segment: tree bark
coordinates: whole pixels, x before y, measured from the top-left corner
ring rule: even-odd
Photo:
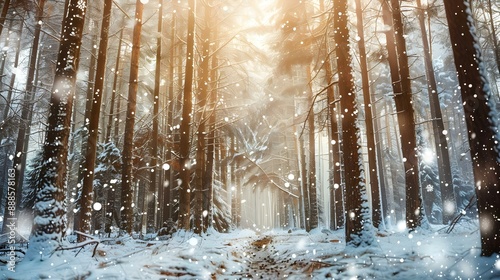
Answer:
[[[190,187],[191,173],[190,149],[191,145],[190,133],[191,127],[192,101],[192,91],[194,59],[194,43],[195,21],[195,0],[188,0],[188,27],[186,60],[185,73],[185,78],[183,96],[182,118],[180,128],[180,175],[181,183],[180,187],[179,212],[178,228],[186,230],[190,230],[190,212],[191,191]]]
[[[319,219],[318,214],[318,203],[316,177],[316,163],[315,140],[315,128],[314,99],[312,90],[311,79],[311,71],[310,67],[306,67],[308,86],[307,84],[308,89],[310,112],[311,112],[308,117],[308,146],[309,150],[308,152],[309,156],[308,167],[308,178],[310,217],[310,230],[317,228]]]
[[[124,144],[122,154],[123,161],[122,172],[122,190],[121,188],[122,214],[121,219],[122,229],[131,235],[133,228],[133,181],[134,183],[132,171],[133,167],[134,133],[135,116],[138,85],[139,63],[141,39],[142,22],[142,18],[144,6],[140,0],[136,1],[135,23],[133,32],[131,60],[129,80],[129,86],[126,119],[124,137]]]
[[[204,199],[206,196],[206,191],[203,180],[206,168],[206,125],[207,101],[209,93],[208,87],[209,83],[210,37],[210,10],[208,2],[204,7],[205,12],[204,21],[204,26],[201,32],[201,52],[199,72],[200,78],[198,85],[199,91],[197,100],[199,109],[198,114],[199,118],[198,122],[197,139],[195,181],[194,191],[195,199],[195,205],[193,214],[195,222],[194,232],[200,234],[203,230],[203,223]]]
[[[84,17],[87,4],[85,0],[70,0],[67,15],[64,20],[56,66],[56,70],[50,102],[50,107],[47,132],[45,138],[43,150],[43,162],[40,173],[40,180],[37,185],[37,193],[35,201],[35,216],[30,244],[30,259],[39,256],[39,251],[47,255],[52,253],[65,235],[66,222],[64,200],[65,202],[68,143],[71,125],[71,116],[75,86],[79,60],[80,48],[84,26]]]
[[[217,84],[217,73],[218,61],[216,55],[212,53],[211,62],[211,71],[210,75],[211,87],[209,93],[209,98],[208,103],[211,108],[211,112],[208,121],[209,130],[207,136],[206,166],[203,179],[203,188],[206,193],[206,209],[208,212],[205,218],[204,229],[205,233],[208,228],[212,226],[214,201],[213,197],[214,195],[214,187],[213,187],[215,163],[216,145],[216,131],[217,101],[218,95]]]
[[[448,143],[443,120],[438,93],[437,85],[435,77],[430,46],[427,35],[425,24],[425,15],[421,5],[421,1],[417,0],[417,12],[423,44],[425,68],[426,72],[428,92],[434,139],[435,148],[437,155],[440,188],[443,211],[443,223],[446,224],[452,220],[456,214],[456,200],[454,194],[451,167],[448,149]]]
[[[171,39],[168,78],[169,82],[168,91],[168,103],[166,121],[167,134],[170,133],[166,147],[165,156],[165,160],[167,163],[171,163],[174,137],[172,137],[173,129],[172,130],[174,103],[174,73],[175,69],[174,65],[175,59],[175,47],[176,13],[172,14],[170,41]],[[164,172],[163,199],[164,197],[163,208],[163,222],[166,222],[166,220],[172,218],[172,201],[173,177],[171,165]]]
[[[17,137],[15,155],[13,161],[13,168],[15,171],[15,176],[14,185],[16,195],[15,198],[15,216],[9,216],[13,211],[5,211],[5,220],[14,219],[19,213],[19,207],[21,202],[23,189],[24,175],[25,167],[23,163],[26,157],[27,147],[26,143],[27,133],[31,125],[32,117],[31,111],[33,110],[33,102],[35,91],[34,81],[37,68],[37,64],[39,44],[40,41],[41,25],[37,23],[43,19],[45,0],[39,0],[35,18],[35,27],[33,35],[33,41],[30,53],[29,64],[26,83],[26,87],[21,112],[20,125]],[[6,233],[10,230],[7,227],[7,223],[3,223],[3,227],[2,232]],[[8,199],[11,196],[7,196],[7,206],[9,202]]]
[[[362,80],[362,88],[364,101],[366,134],[368,154],[368,160],[369,168],[368,175],[370,185],[372,208],[372,220],[374,228],[378,228],[382,220],[381,211],[380,191],[378,173],[377,159],[375,143],[375,132],[373,126],[373,121],[372,104],[370,90],[367,59],[366,53],[363,18],[363,11],[361,5],[361,0],[356,0],[357,28],[358,36],[360,39],[358,41],[358,45],[360,56],[360,64]]]
[[[360,143],[360,131],[358,125],[358,111],[352,74],[350,48],[349,43],[349,36],[347,10],[347,0],[337,0],[334,4],[334,38],[336,45],[337,64],[338,68],[340,101],[343,114],[342,123],[343,155],[345,180],[346,184],[345,189],[346,225],[345,223],[346,243],[356,247],[361,246],[368,246],[373,243],[374,237],[368,206],[366,189]]]
[[[162,42],[161,36],[157,36],[157,41],[156,58],[155,79],[154,97],[153,106],[153,118],[152,137],[150,146],[151,154],[151,162],[150,166],[151,170],[150,175],[149,189],[147,195],[147,232],[154,232],[155,226],[156,193],[158,172],[158,145],[159,123],[158,119],[159,115],[160,95],[161,62]],[[158,9],[158,21],[157,28],[158,34],[162,34],[162,19],[163,11],[162,0],[159,0]]]
[[[5,22],[9,7],[10,7],[10,0],[5,0],[4,4],[3,2],[2,10],[0,14],[0,36],[1,36]]]
[[[108,37],[111,13],[112,0],[105,0],[103,10],[103,20],[101,25],[100,38],[97,61],[93,92],[93,98],[91,104],[91,110],[90,119],[88,124],[89,134],[87,140],[87,148],[85,157],[83,182],[80,200],[80,209],[78,217],[79,221],[79,226],[77,229],[81,232],[89,234],[91,229],[91,222],[94,187],[94,181],[98,136],[99,122],[104,84],[107,57]],[[83,235],[78,235],[79,242],[82,242],[87,238]]]
[[[304,145],[304,141],[301,136],[297,136],[298,138],[299,151],[300,173],[301,179],[300,183],[301,191],[301,195],[303,211],[304,219],[304,225],[307,232],[311,231],[310,216],[310,201],[309,196],[310,198],[309,190],[307,182],[308,178],[307,177],[307,168]]]
[[[16,72],[12,73],[10,79],[8,89],[6,100],[6,106],[4,110],[3,111],[2,122],[0,125],[0,132],[4,133],[3,128],[4,124],[5,126],[5,122],[9,116],[10,108],[11,108],[12,98],[14,87],[16,80]],[[16,47],[16,51],[14,59],[13,67],[16,68],[19,66],[19,59],[21,50],[20,46],[21,44],[22,32],[24,28],[23,27],[23,23],[21,23],[19,33],[19,39],[17,40]],[[6,58],[4,56],[4,62]]]
[[[481,59],[481,53],[475,33],[475,29],[470,9],[470,2],[466,0],[444,0],[446,16],[448,21],[452,49],[458,76],[467,127],[473,165],[474,179],[476,187],[477,204],[479,215],[481,242],[481,254],[488,257],[494,253],[500,253],[500,209],[497,205],[500,205],[500,149],[499,124],[495,107],[486,75],[484,65]]]
[[[112,94],[110,102],[110,107],[107,126],[106,131],[106,142],[111,142],[111,132],[113,125],[113,118],[118,123],[119,118],[115,116],[115,112],[114,107],[117,99],[117,87],[118,79],[120,75],[120,65],[121,53],[123,34],[124,28],[120,29],[120,33],[118,41],[117,52],[114,70],[112,90]],[[118,107],[117,112],[118,114]]]
[[[400,7],[399,0],[390,0],[392,11],[392,25],[394,29],[394,34],[390,33],[386,36],[395,36],[396,57],[399,68],[399,78],[396,82],[400,87],[400,91],[394,91],[394,98],[396,106],[401,145],[405,175],[406,195],[406,225],[408,229],[412,230],[420,226],[423,214],[421,206],[418,165],[418,159],[416,147],[415,119],[412,101],[412,96],[411,83],[404,34],[402,17]],[[384,5],[386,5],[385,0],[382,0]]]

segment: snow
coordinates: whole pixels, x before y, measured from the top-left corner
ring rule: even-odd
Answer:
[[[150,240],[134,239],[128,236],[101,239],[94,257],[92,257],[94,246],[89,244],[81,251],[77,249],[61,251],[49,258],[17,261],[15,272],[8,271],[6,265],[0,268],[0,278],[21,279],[75,279],[79,278],[92,279],[279,279],[283,278],[296,279],[312,278],[317,279],[433,279],[456,279],[471,278],[492,279],[500,277],[500,259],[498,254],[488,258],[480,257],[478,225],[471,222],[463,222],[450,234],[445,234],[446,227],[434,227],[430,230],[421,230],[408,233],[405,229],[392,231],[378,231],[375,238],[375,246],[356,248],[344,245],[344,230],[332,231],[325,229],[316,229],[308,233],[303,230],[275,230],[261,233],[246,229],[235,230],[229,233],[219,233],[212,230],[200,236],[190,232],[180,231],[165,240],[159,237],[149,236]],[[70,247],[75,244],[68,244],[64,247]]]

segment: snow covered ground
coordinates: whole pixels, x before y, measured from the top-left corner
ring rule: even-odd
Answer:
[[[343,229],[335,232],[317,229],[309,233],[303,230],[278,230],[261,233],[247,229],[224,233],[210,232],[200,237],[192,233],[178,232],[169,240],[158,240],[157,238],[147,241],[123,237],[108,239],[102,238],[94,257],[92,255],[95,246],[89,244],[82,250],[77,249],[58,252],[48,259],[20,260],[16,265],[16,272],[8,271],[6,266],[0,267],[0,279],[7,279],[271,279],[441,279],[500,279],[500,259],[498,255],[486,258],[480,257],[478,225],[470,224],[457,225],[453,233],[445,234],[445,228],[435,228],[431,231],[409,233],[403,229],[377,233],[377,245],[372,247],[362,249],[345,248]]]

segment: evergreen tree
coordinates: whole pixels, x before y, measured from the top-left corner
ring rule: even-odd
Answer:
[[[34,210],[35,217],[30,242],[30,249],[28,253],[30,258],[52,254],[65,235],[66,225],[65,205],[66,185],[66,178],[69,137],[71,125],[71,114],[73,107],[73,97],[79,60],[80,48],[84,24],[85,13],[87,4],[85,0],[69,0],[68,11],[63,23],[62,31],[54,81],[50,102],[50,108],[47,129],[43,149],[43,157],[39,180],[37,186]]]

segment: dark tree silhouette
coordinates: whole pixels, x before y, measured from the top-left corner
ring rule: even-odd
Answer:
[[[444,0],[455,64],[457,71],[463,104],[473,165],[473,169],[476,185],[476,192],[480,226],[481,244],[481,254],[486,257],[496,253],[500,253],[500,137],[497,115],[486,76],[486,70],[481,59],[481,53],[475,33],[474,23],[470,11],[470,2],[466,0]]]

